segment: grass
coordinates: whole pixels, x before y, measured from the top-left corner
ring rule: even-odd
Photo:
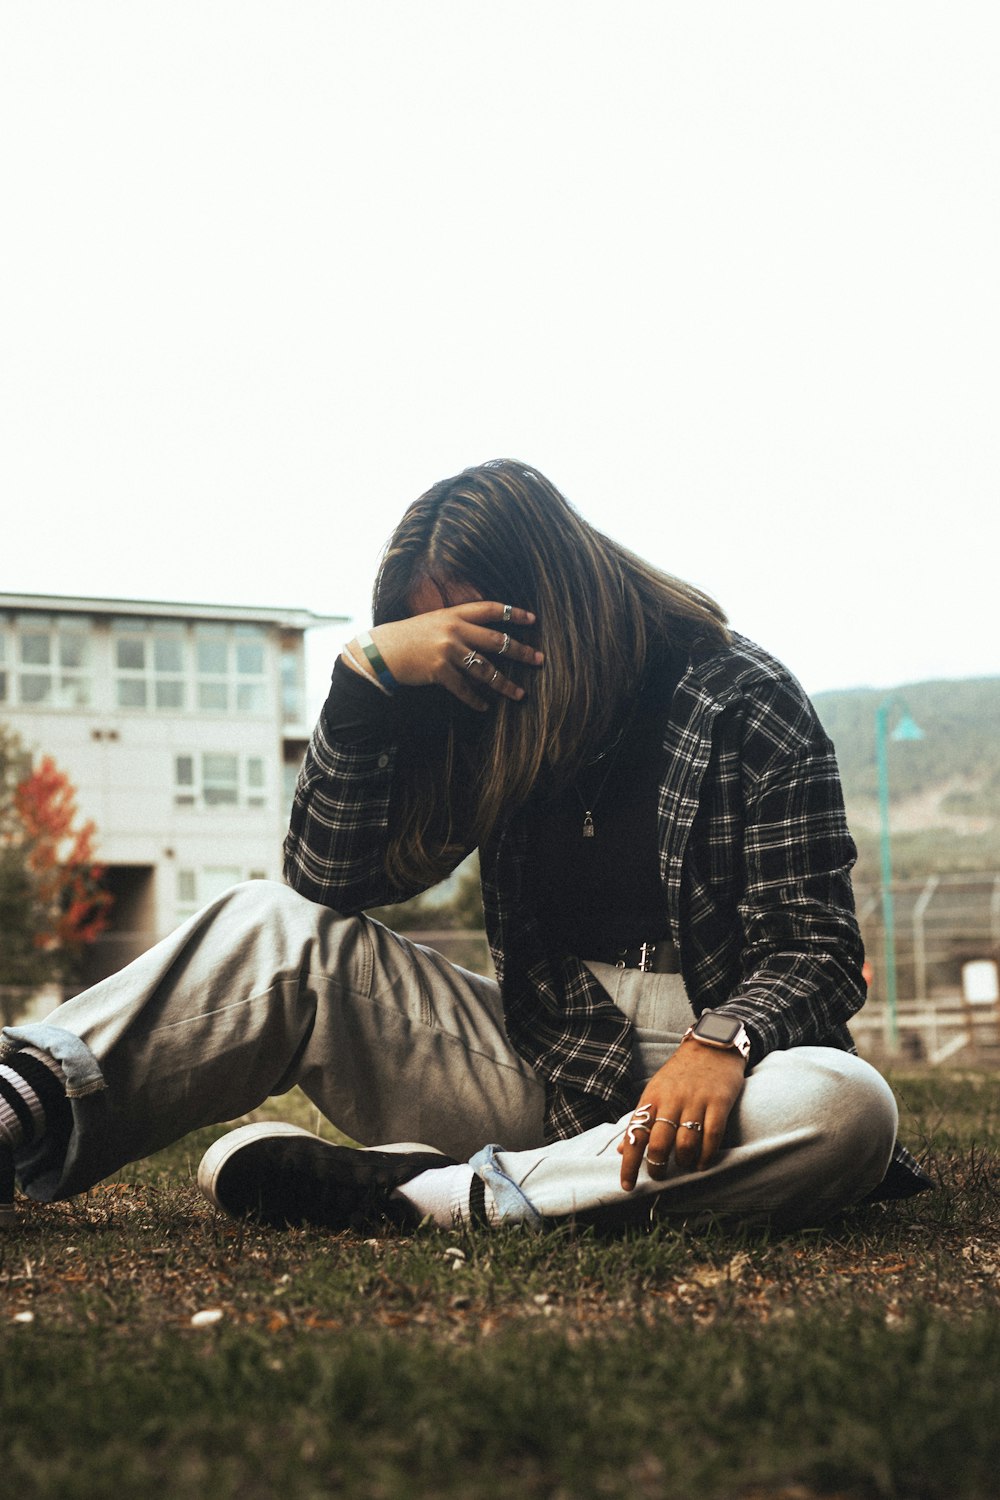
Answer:
[[[603,1240],[568,1226],[544,1235],[426,1230],[361,1238],[308,1230],[260,1231],[215,1216],[190,1185],[193,1168],[216,1131],[203,1132],[68,1205],[26,1208],[19,1232],[0,1239],[0,1469],[9,1493],[24,1497],[184,1497],[393,1500],[411,1497],[662,1497],[666,1500],[990,1500],[999,1493],[1000,1217],[995,1170],[1000,1134],[1000,1092],[993,1074],[898,1076],[905,1140],[925,1155],[941,1186],[903,1205],[868,1208],[823,1231],[776,1238],[656,1227]],[[316,1124],[306,1101],[293,1096],[264,1111]]]

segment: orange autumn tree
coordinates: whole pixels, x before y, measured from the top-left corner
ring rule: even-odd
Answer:
[[[0,982],[27,984],[70,978],[86,949],[108,925],[112,898],[100,885],[104,871],[95,858],[95,825],[90,821],[79,824],[75,788],[49,756],[31,770],[15,737],[6,732],[0,745],[2,807],[0,811]]]

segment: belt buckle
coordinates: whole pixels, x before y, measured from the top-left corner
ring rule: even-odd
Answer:
[[[644,942],[636,949],[630,949],[620,950],[614,967],[622,970],[633,968],[642,972],[654,972],[654,967],[657,944]],[[629,954],[638,951],[638,960],[633,964],[629,964]]]
[[[615,969],[639,969],[640,974],[654,974],[657,963],[657,949],[661,945],[654,942],[640,942],[639,947],[635,948],[619,948],[618,957],[615,961]],[[635,963],[628,962],[628,956],[634,953],[640,954]]]

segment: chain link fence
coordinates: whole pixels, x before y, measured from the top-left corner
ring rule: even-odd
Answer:
[[[882,891],[878,886],[856,885],[857,910],[867,953],[868,1003],[850,1025],[860,1051],[875,1061],[1000,1064],[1000,873],[935,876],[893,884],[897,993],[894,1007],[887,995]],[[482,928],[429,928],[406,932],[408,938],[436,949],[452,962],[476,973],[492,976],[493,968]],[[38,988],[0,985],[0,1023],[8,1025],[40,1018],[83,987],[48,985]],[[113,933],[103,940],[115,950],[102,955],[102,973],[117,969],[150,942],[148,934]]]

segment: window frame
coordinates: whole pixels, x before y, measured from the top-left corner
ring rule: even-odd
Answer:
[[[175,807],[209,813],[242,811],[265,812],[272,808],[273,782],[267,755],[250,752],[237,752],[226,749],[212,750],[176,750],[173,757],[173,799]],[[222,777],[208,763],[231,759],[235,764],[235,778]],[[234,792],[232,799],[218,797],[218,790],[231,787]]]

